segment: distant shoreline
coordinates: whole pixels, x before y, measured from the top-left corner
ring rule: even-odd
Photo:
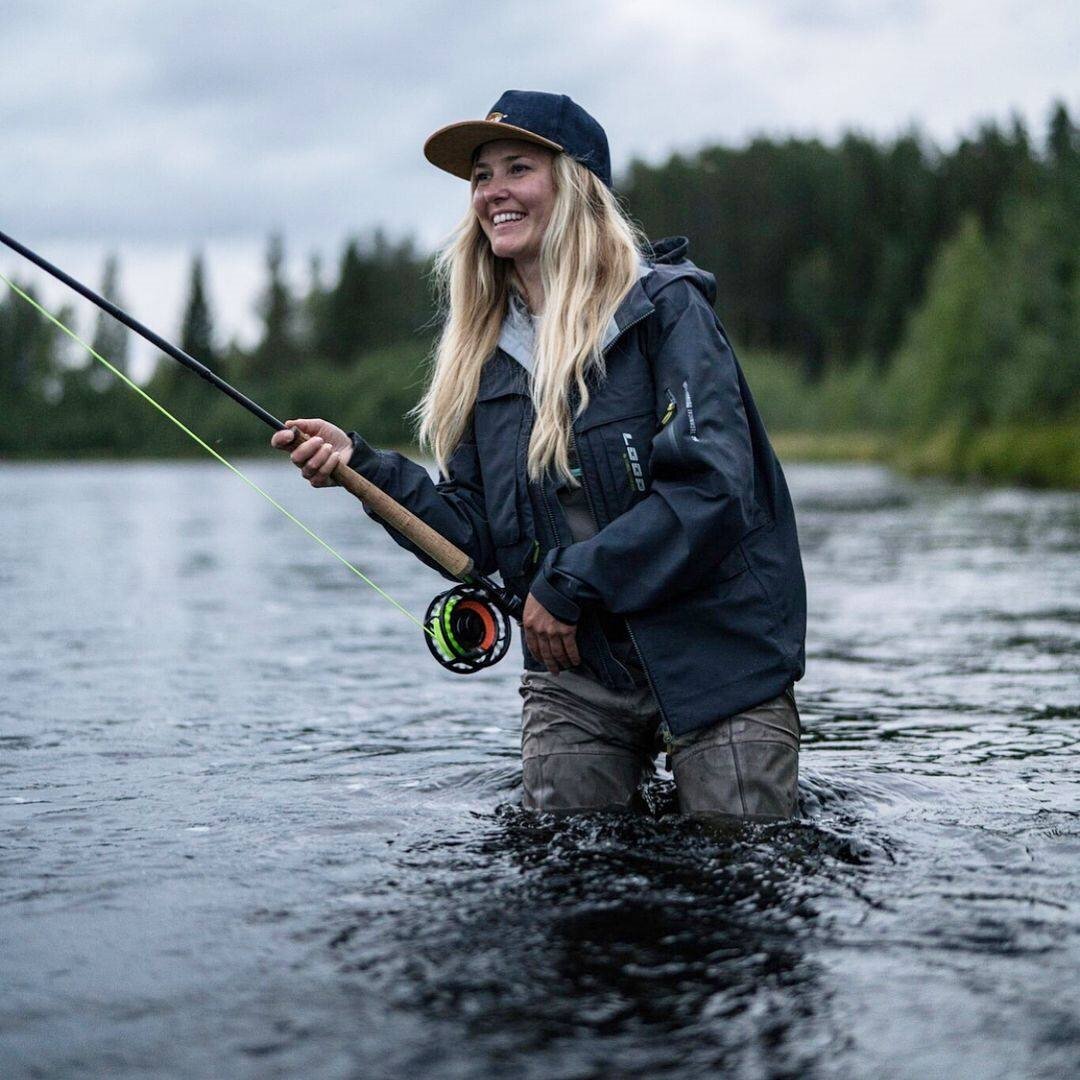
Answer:
[[[965,435],[954,429],[944,429],[919,444],[904,436],[892,436],[870,431],[854,432],[777,431],[769,436],[782,463],[879,463],[910,476],[947,478],[961,482],[1042,489],[1080,490],[1080,422],[994,428]],[[194,447],[191,453],[147,454],[144,447],[131,455],[97,451],[56,454],[37,447],[27,454],[0,452],[0,464],[33,462],[54,463],[197,461],[202,457]],[[229,454],[230,461],[274,461],[253,449]],[[390,447],[417,459],[423,459],[416,446]]]
[[[942,477],[965,482],[1047,489],[1080,490],[1080,422],[998,427],[967,433],[947,427],[918,443],[905,436],[889,436],[876,432],[778,432],[769,436],[782,462],[874,462],[888,465],[907,475]]]

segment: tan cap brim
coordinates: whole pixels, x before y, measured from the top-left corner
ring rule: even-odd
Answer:
[[[471,180],[473,157],[476,150],[484,143],[500,139],[517,139],[533,143],[558,152],[563,150],[559,144],[521,128],[505,123],[494,121],[464,121],[445,126],[431,135],[424,144],[424,156],[435,166],[465,180]]]

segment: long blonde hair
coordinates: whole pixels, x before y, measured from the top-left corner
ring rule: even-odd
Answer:
[[[593,173],[567,155],[558,152],[552,161],[555,192],[552,214],[541,244],[540,269],[546,305],[537,338],[530,388],[537,413],[526,460],[529,477],[537,481],[547,469],[571,482],[569,454],[572,391],[576,388],[578,415],[590,401],[585,377],[594,369],[602,379],[605,365],[600,348],[605,331],[621,301],[637,279],[643,236],[625,215],[611,192]],[[512,261],[496,257],[471,207],[435,260],[435,276],[446,321],[435,351],[432,379],[418,408],[420,444],[431,452],[442,472],[466,430],[476,399],[482,367],[496,346],[512,285],[517,287]]]

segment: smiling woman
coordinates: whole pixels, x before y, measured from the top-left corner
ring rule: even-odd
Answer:
[[[436,263],[447,310],[430,384],[419,408],[421,442],[433,452],[442,476],[434,483],[422,466],[323,420],[289,421],[311,437],[290,455],[313,486],[325,486],[338,461],[345,461],[470,555],[479,573],[499,572],[508,589],[525,601],[522,751],[525,807],[546,811],[633,806],[662,739],[668,749],[683,811],[732,819],[778,819],[795,813],[800,729],[793,689],[804,665],[805,591],[794,517],[786,483],[725,332],[712,310],[716,281],[688,260],[683,238],[649,244],[624,215],[613,193],[607,137],[597,121],[565,95],[508,90],[482,121],[464,121],[435,131],[424,147],[431,163],[471,183],[471,206]],[[277,433],[272,444],[289,451],[294,435]],[[391,529],[391,535],[431,565],[431,560]]]

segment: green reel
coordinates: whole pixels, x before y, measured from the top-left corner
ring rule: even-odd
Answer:
[[[430,652],[440,665],[455,673],[470,674],[491,666],[504,657],[511,642],[511,612],[506,611],[507,599],[500,595],[497,601],[487,588],[463,584],[435,597],[425,613],[425,642]]]

